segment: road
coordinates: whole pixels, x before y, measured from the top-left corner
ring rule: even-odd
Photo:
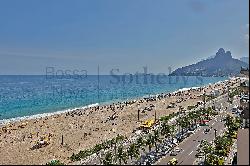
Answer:
[[[201,141],[202,140],[206,140],[210,143],[215,137],[215,133],[214,129],[216,129],[217,130],[216,135],[220,135],[223,131],[224,127],[224,123],[220,120],[229,112],[224,110],[226,107],[228,111],[233,107],[227,101],[227,95],[223,95],[215,99],[215,101],[216,102],[210,101],[206,103],[206,107],[210,107],[213,105],[217,108],[221,108],[221,110],[218,115],[209,122],[209,126],[200,126],[194,134],[187,138],[182,142],[180,143],[178,147],[183,150],[176,155],[178,156],[171,156],[168,154],[164,157],[155,163],[157,165],[166,165],[170,159],[174,157],[179,160],[178,161],[178,165],[192,165],[194,162],[196,158],[195,156],[197,152],[198,147]],[[99,163],[99,161],[96,157],[96,159],[92,159],[88,164],[95,164]],[[211,129],[206,135],[204,132],[205,127],[206,128],[210,128]]]
[[[220,112],[217,116],[208,123],[209,126],[200,126],[194,134],[187,138],[177,146],[182,150],[175,156],[170,156],[170,154],[168,154],[157,162],[156,161],[155,165],[166,165],[169,161],[171,159],[174,157],[178,160],[178,165],[192,165],[194,162],[196,158],[195,156],[201,140],[206,140],[209,142],[213,141],[215,137],[215,133],[214,129],[217,129],[216,134],[217,136],[223,133],[224,126],[224,122],[221,121],[223,118],[228,112],[233,107],[227,102],[227,98],[226,96],[223,96],[219,97],[215,103],[214,103],[216,107],[222,104],[223,102],[223,109],[227,108],[227,110],[224,110]],[[205,127],[206,128],[210,128],[211,129],[206,135],[204,132]],[[211,106],[214,102],[210,102],[207,106]]]
[[[217,129],[216,135],[218,135],[222,133],[223,132],[224,124],[224,123],[220,121],[222,118],[222,117],[218,115],[217,117],[209,122],[209,126],[201,126],[196,132],[181,143],[180,143],[178,147],[182,150],[175,156],[170,156],[169,154],[157,162],[156,165],[166,165],[170,159],[175,158],[178,160],[178,164],[182,165],[192,165],[195,160],[195,155],[197,152],[198,147],[201,141],[202,140],[206,140],[209,142],[210,142],[215,138],[215,134],[214,129]],[[204,133],[204,129],[207,128],[211,128],[212,126],[212,129],[206,134]]]

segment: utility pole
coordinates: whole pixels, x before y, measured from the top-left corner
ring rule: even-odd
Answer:
[[[139,118],[140,114],[139,103],[137,103],[138,115],[138,123],[140,120],[140,116]]]
[[[61,140],[61,144],[62,146],[64,142],[63,138],[63,135],[62,135]]]
[[[204,109],[205,111],[206,99],[206,95],[205,91],[203,95],[203,100],[204,104],[203,107],[204,105]]]
[[[215,134],[215,138],[218,136],[216,135],[217,133],[217,129],[214,129]]]
[[[156,107],[155,110],[155,116],[154,114],[155,118],[155,123],[157,118],[156,115]]]
[[[139,108],[138,111],[138,123],[140,120],[140,116],[139,118],[140,112]]]
[[[179,122],[180,120],[180,116],[181,110],[181,106],[179,106]],[[178,125],[179,132],[180,134],[180,123],[178,124],[179,126]]]

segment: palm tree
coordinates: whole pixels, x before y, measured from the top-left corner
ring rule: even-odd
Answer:
[[[106,148],[113,148],[113,146],[115,141],[114,137],[113,139],[107,141],[106,144]]]
[[[117,152],[116,159],[118,159],[119,163],[120,166],[122,163],[122,162],[126,164],[127,162],[128,157],[127,153],[124,149],[122,145],[118,147]]]
[[[157,142],[161,143],[159,142],[161,142],[160,135],[158,130],[155,130],[154,133],[154,141],[156,149],[156,152],[158,152]]]
[[[197,122],[199,121],[200,115],[199,113],[195,112],[194,113],[194,117],[193,115],[195,125],[197,128]]]
[[[169,126],[166,122],[162,122],[160,126],[160,132],[162,136],[164,136],[168,134],[169,132],[170,134],[170,124]]]
[[[96,153],[97,156],[100,161],[101,161],[101,153],[100,153],[103,148],[104,148],[103,144],[96,144],[94,148],[93,149],[93,153]]]
[[[117,148],[117,144],[124,140],[124,136],[122,136],[118,134],[117,137],[113,138],[111,141],[111,146],[115,145],[114,146],[115,154],[116,156]]]
[[[218,156],[212,153],[211,153],[207,155],[207,160],[206,161],[208,162],[205,162],[209,165],[224,165],[223,162],[224,164],[223,159],[221,164],[220,160],[222,159],[218,157],[220,156]]]
[[[139,150],[141,148],[144,152],[145,150],[145,148],[143,147],[145,144],[145,142],[143,138],[141,137],[139,137],[136,141],[136,145]]]
[[[204,93],[203,96],[203,106],[205,110],[206,102],[206,93]]]
[[[191,120],[190,116],[185,116],[183,119],[185,126],[185,128],[191,128],[192,122],[192,118]]]
[[[102,164],[105,165],[112,165],[113,163],[113,156],[111,152],[109,151],[108,151],[105,156],[103,160],[102,159]]]
[[[198,120],[199,121],[203,118],[201,117],[202,113],[201,110],[197,110],[195,111],[194,112],[194,113]]]
[[[170,128],[169,133],[172,139],[172,144],[174,140],[174,133],[176,129],[175,130],[175,126],[171,125],[173,126],[170,126]]]
[[[146,139],[146,142],[145,142],[149,149],[149,153],[151,151],[152,147],[155,142],[154,138],[152,134],[149,134]]]
[[[58,160],[53,160],[48,163],[45,164],[47,165],[63,165],[65,164]]]
[[[192,127],[194,123],[194,112],[189,112],[188,115],[189,121],[191,125]]]
[[[93,149],[93,151],[94,153],[98,153],[99,151],[103,149],[103,148],[102,144],[96,144]]]
[[[184,133],[184,130],[183,129],[187,127],[187,123],[185,119],[186,118],[181,118],[183,119],[179,118],[178,121],[179,127],[181,127],[181,135],[185,134]],[[180,132],[180,131],[179,130],[179,132]]]
[[[232,139],[229,137],[223,136],[220,136],[216,137],[216,138],[214,142],[215,142],[215,147],[216,151],[219,155],[226,156],[230,149],[229,148],[232,143]]]
[[[204,154],[205,160],[205,165],[207,162],[207,154],[213,153],[214,149],[213,150],[212,144],[211,144],[205,140],[203,140],[200,145],[198,151],[197,149],[198,153],[200,153]]]
[[[180,132],[181,120],[179,117],[177,120],[176,118],[176,122],[178,126],[178,132]]]
[[[208,117],[212,115],[213,111],[211,107],[208,107],[206,111],[207,115],[207,120],[208,118]]]
[[[138,158],[140,154],[139,149],[135,143],[134,143],[130,144],[130,145],[127,151],[128,157],[129,155],[132,162],[133,158],[133,157],[137,159],[138,159]]]
[[[230,115],[226,115],[228,116],[225,118],[225,126],[228,127],[232,124],[233,119]]]

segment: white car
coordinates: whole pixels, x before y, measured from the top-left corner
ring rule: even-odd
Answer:
[[[176,147],[175,150],[176,152],[180,152],[180,148],[178,147]]]
[[[188,131],[187,134],[194,134],[196,132],[192,131]]]

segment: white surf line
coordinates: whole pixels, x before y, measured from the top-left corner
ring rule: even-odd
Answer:
[[[194,152],[192,151],[188,154],[190,155]]]

